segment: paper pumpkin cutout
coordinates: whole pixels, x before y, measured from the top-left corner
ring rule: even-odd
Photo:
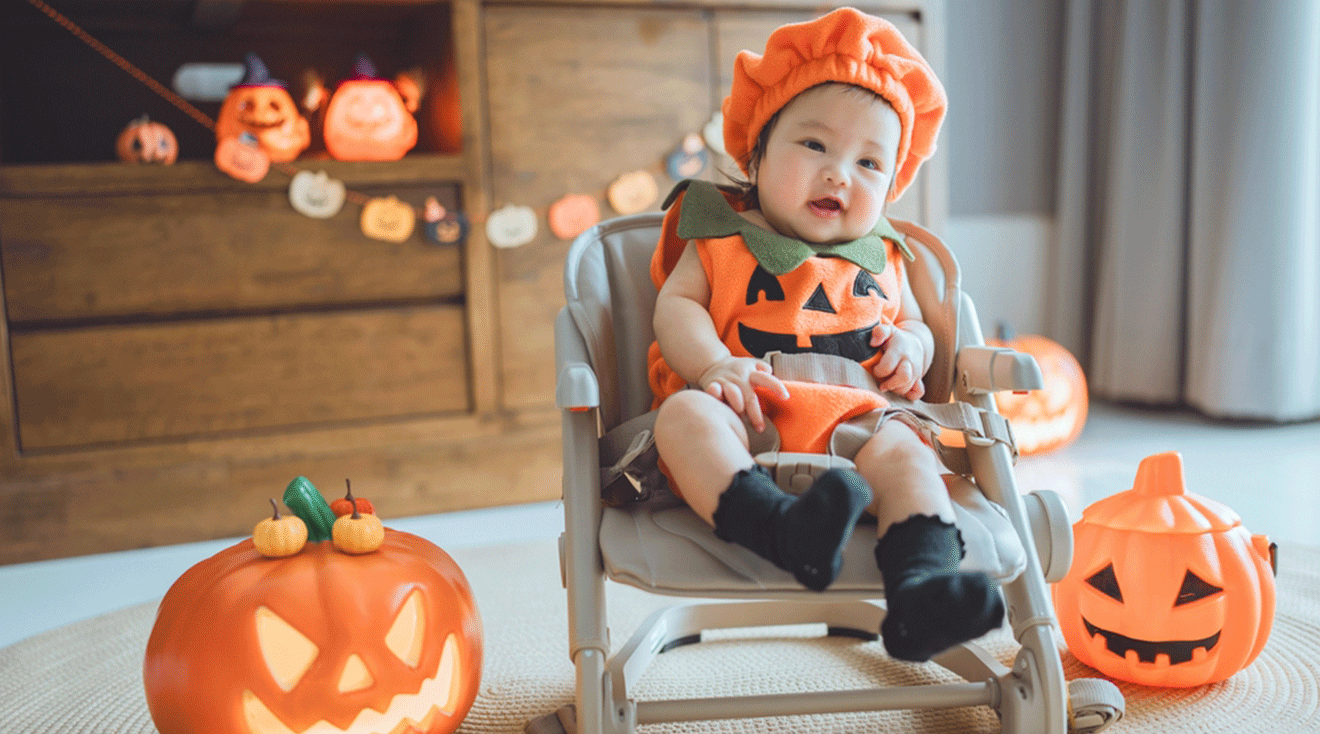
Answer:
[[[707,166],[708,158],[702,136],[695,133],[691,133],[685,137],[679,148],[669,154],[666,159],[666,167],[668,174],[672,179],[679,180],[696,177]]]
[[[487,240],[496,247],[508,249],[521,246],[530,242],[535,238],[538,229],[536,212],[529,207],[512,205],[506,205],[489,214],[486,224]]]
[[[117,138],[116,149],[119,158],[123,163],[172,165],[177,159],[178,145],[176,137],[168,127],[143,115],[127,125]]]
[[[621,175],[609,186],[607,194],[611,207],[622,216],[644,211],[654,203],[658,196],[658,186],[653,176],[647,170],[638,170]]]
[[[585,194],[569,194],[550,205],[548,212],[548,220],[551,231],[558,239],[571,240],[600,221],[600,212],[595,197]]]
[[[426,223],[426,234],[429,239],[440,244],[461,244],[466,241],[470,227],[467,218],[460,212],[447,212],[444,217],[437,221]]]
[[[248,53],[245,59],[245,77],[230,89],[216,118],[216,136],[217,142],[246,133],[252,134],[272,162],[286,162],[294,160],[310,144],[310,130],[308,121],[301,113],[283,81],[271,78],[265,65],[255,53]]]
[[[374,239],[396,243],[402,243],[410,237],[415,225],[416,216],[412,207],[393,196],[372,198],[364,207],[361,215],[360,222],[363,233]]]
[[[1073,563],[1067,576],[1053,588],[1057,616],[1069,649],[1079,660],[1107,675],[1151,686],[1190,687],[1226,679],[1253,661],[1268,640],[1275,608],[1274,547],[1264,535],[1250,535],[1234,511],[1218,502],[1185,491],[1181,458],[1175,451],[1146,457],[1139,466],[1133,488],[1091,504],[1074,526],[1075,548]]]
[[[478,694],[483,651],[481,623],[469,583],[449,554],[421,537],[384,528],[378,549],[359,554],[344,553],[327,540],[309,542],[301,551],[284,558],[264,558],[250,538],[192,566],[170,588],[161,603],[145,650],[143,680],[150,715],[161,734],[238,734],[321,731],[451,733],[458,728]]]
[[[260,182],[268,173],[271,161],[265,152],[250,133],[244,132],[240,136],[227,138],[218,143],[214,156],[215,165],[222,171],[237,180],[253,183]]]
[[[290,201],[293,208],[300,213],[311,218],[331,218],[341,210],[346,198],[346,187],[342,181],[331,178],[323,171],[299,171],[291,181],[289,191]]]

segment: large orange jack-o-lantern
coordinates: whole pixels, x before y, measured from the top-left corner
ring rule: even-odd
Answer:
[[[413,114],[419,107],[422,88],[419,77],[401,73],[393,82],[376,76],[375,66],[365,55],[359,55],[354,64],[355,76],[341,82],[331,96],[318,85],[308,92],[306,106],[313,110],[319,109],[327,96],[329,100],[325,105],[323,131],[325,146],[330,155],[339,160],[362,161],[381,161],[398,160],[417,144],[418,126]]]
[[[283,81],[271,78],[265,65],[255,54],[249,53],[246,58],[246,73],[244,78],[230,90],[222,105],[216,121],[217,142],[238,137],[244,132],[250,133],[272,162],[287,162],[296,159],[310,144],[309,123],[299,110]]]
[[[1184,491],[1181,457],[1172,452],[1150,456],[1140,463],[1133,489],[1093,503],[1074,526],[1075,556],[1069,574],[1053,588],[1057,614],[1068,648],[1079,660],[1109,676],[1153,686],[1188,687],[1223,680],[1251,663],[1264,647],[1270,632],[1275,606],[1274,547],[1264,535],[1251,535],[1229,507]]]
[[[1011,336],[1001,324],[997,338],[986,341],[989,345],[1007,347],[1033,356],[1040,367],[1045,382],[1041,389],[1021,394],[1006,392],[996,394],[995,399],[999,412],[1010,422],[1018,450],[1024,455],[1049,452],[1074,442],[1081,434],[1088,412],[1088,390],[1084,373],[1076,358],[1061,345],[1045,337],[1034,335]]]
[[[282,734],[308,732],[441,734],[456,731],[476,697],[482,656],[481,627],[469,584],[450,556],[430,542],[408,533],[385,529],[378,548],[348,547],[337,528],[331,542],[331,524],[361,522],[348,516],[337,520],[319,495],[300,506],[286,492],[285,503],[305,520],[310,538],[303,549],[285,557],[266,557],[250,538],[192,567],[178,579],[163,599],[145,652],[144,681],[151,716],[162,734]],[[270,531],[269,521],[257,530],[259,544]]]

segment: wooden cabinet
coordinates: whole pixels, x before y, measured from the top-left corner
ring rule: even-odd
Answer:
[[[503,251],[488,246],[480,224],[486,213],[505,204],[529,205],[540,214],[567,192],[596,194],[605,217],[612,216],[604,191],[621,173],[647,169],[667,191],[663,159],[687,133],[700,131],[727,91],[732,58],[741,47],[760,48],[772,28],[819,13],[819,3],[786,2],[524,2],[434,1],[109,3],[67,0],[55,5],[154,76],[166,79],[182,60],[235,59],[255,45],[277,76],[293,77],[302,62],[329,76],[356,49],[374,53],[383,71],[420,65],[430,81],[419,146],[401,161],[374,164],[301,159],[294,167],[326,171],[364,195],[394,195],[417,206],[429,195],[476,221],[465,245],[434,245],[418,234],[398,245],[367,239],[357,227],[358,204],[325,221],[305,218],[289,208],[286,176],[275,171],[255,186],[232,181],[211,165],[209,131],[170,110],[156,114],[179,133],[183,160],[167,168],[108,163],[117,126],[163,101],[24,3],[9,3],[0,16],[0,61],[8,64],[0,91],[0,252],[4,315],[0,326],[0,563],[247,533],[290,479],[302,473],[332,496],[347,477],[389,517],[552,498],[559,495],[558,417],[553,407],[553,316],[562,303],[561,263],[568,246],[544,228],[532,243]],[[931,30],[938,3],[861,4],[887,14],[938,62],[938,38]],[[940,218],[943,180],[936,164],[896,214],[930,222]],[[50,91],[76,88],[80,78],[109,86],[94,102],[60,99]],[[51,65],[45,86],[30,77],[42,63]]]

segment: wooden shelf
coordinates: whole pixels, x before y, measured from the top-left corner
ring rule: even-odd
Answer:
[[[17,199],[168,192],[177,193],[208,192],[213,193],[287,190],[290,178],[274,168],[260,183],[250,184],[232,179],[220,171],[210,161],[183,161],[169,166],[130,165],[121,163],[51,164],[33,164],[0,166],[0,197]],[[415,154],[397,161],[377,162],[355,162],[328,160],[298,160],[289,164],[301,170],[324,171],[332,177],[344,181],[347,187],[403,185],[418,183],[461,182],[466,178],[467,164],[462,155]]]

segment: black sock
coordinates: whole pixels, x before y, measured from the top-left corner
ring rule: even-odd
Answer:
[[[830,470],[817,479],[805,493],[798,497],[782,492],[762,466],[736,473],[729,487],[720,497],[714,516],[716,537],[745,547],[790,573],[807,588],[817,591],[826,589],[838,575],[842,561],[842,552],[858,519],[870,502],[871,494],[864,481],[854,471]]]
[[[997,627],[1003,620],[1004,605],[996,585],[983,573],[960,572],[956,569],[963,555],[961,535],[955,526],[934,516],[914,515],[891,526],[876,544],[876,559],[884,582],[887,613],[881,628],[884,645],[892,657],[920,663],[957,644],[974,639]]]

